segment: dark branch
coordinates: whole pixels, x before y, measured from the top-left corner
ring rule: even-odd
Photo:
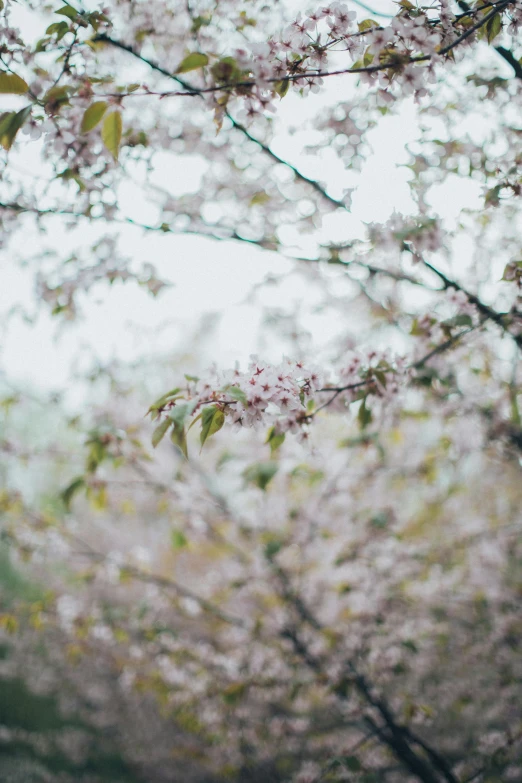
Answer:
[[[339,75],[363,73],[374,73],[382,71],[401,69],[408,64],[413,63],[426,62],[432,60],[432,54],[427,55],[409,56],[399,60],[392,59],[375,65],[364,66],[357,68],[352,67],[339,69],[331,71],[311,70],[267,79],[267,83],[294,82]],[[257,85],[253,79],[198,88],[188,84],[175,75],[169,72],[136,52],[129,46],[104,34],[99,34],[94,40],[112,45],[129,52],[155,70],[174,80],[187,91],[183,93],[170,93],[170,95],[202,96],[207,93],[224,92],[240,87],[253,87]],[[498,13],[511,4],[512,0],[505,0],[492,6],[492,10],[448,44],[437,52],[437,56],[447,54],[485,25]]]
[[[299,180],[309,185],[330,203],[349,212],[349,209],[345,203],[334,198],[327,193],[320,183],[306,176],[293,165],[273,152],[269,146],[252,135],[244,126],[238,123],[227,111],[226,115],[234,128],[241,132],[246,138],[255,143],[274,161],[289,168]],[[107,43],[132,55],[147,65],[153,70],[175,81],[187,91],[186,95],[201,96],[210,90],[204,88],[195,88],[158,64],[135,51],[131,46],[105,35],[100,35],[95,39]]]
[[[469,292],[465,289],[457,282],[449,278],[442,272],[428,262],[422,259],[423,264],[435,274],[437,275],[442,282],[445,289],[453,288],[465,294],[470,303],[474,305],[481,314],[501,327],[506,333],[510,335],[520,349],[522,350],[522,334],[513,334],[508,328],[510,324],[505,322],[512,317],[510,313],[500,313],[484,303],[479,297]]]

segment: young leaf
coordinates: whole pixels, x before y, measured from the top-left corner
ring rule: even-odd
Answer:
[[[271,427],[267,434],[267,438],[265,443],[269,445],[271,450],[272,457],[277,450],[281,446],[285,439],[285,433],[276,433],[275,427]]]
[[[43,98],[43,102],[47,112],[54,115],[58,113],[61,107],[65,106],[70,104],[69,100],[72,89],[70,85],[63,85],[61,86],[55,86],[50,88],[45,94]]]
[[[187,546],[188,542],[187,538],[182,531],[174,529],[171,533],[171,541],[173,549],[180,549]]]
[[[371,65],[374,59],[374,55],[367,49],[364,54],[363,57],[363,63],[364,67]]]
[[[361,32],[368,31],[366,30],[372,29],[379,26],[374,20],[370,19],[366,19],[358,23],[358,31]]]
[[[167,418],[160,423],[155,429],[152,436],[152,444],[155,449],[162,440],[168,429],[172,424],[171,419]]]
[[[188,451],[187,446],[186,433],[185,429],[183,425],[175,422],[171,434],[171,440],[174,445],[178,448],[188,461]]]
[[[284,545],[284,541],[281,539],[274,536],[268,539],[265,545],[264,550],[264,554],[267,560],[271,561],[277,555]]]
[[[486,34],[488,43],[491,43],[500,33],[502,29],[502,21],[501,14],[497,14],[489,20],[486,26]]]
[[[251,465],[244,471],[243,476],[246,482],[256,484],[261,490],[265,491],[267,486],[277,472],[278,468],[277,462],[269,461],[268,462],[258,463]]]
[[[169,412],[169,417],[174,424],[170,437],[173,444],[177,446],[187,460],[188,458],[188,453],[185,426],[185,421],[192,413],[197,404],[197,400],[186,403],[176,404]]]
[[[244,407],[247,407],[248,401],[245,392],[240,388],[236,386],[227,386],[223,391],[235,400],[239,401]]]
[[[249,202],[249,206],[262,205],[269,201],[270,201],[270,196],[264,191],[257,191],[252,197]]]
[[[9,112],[0,116],[0,142],[6,151],[10,149],[18,132],[30,115],[31,111],[31,106],[28,106],[18,112]]]
[[[61,8],[56,11],[57,14],[65,16],[73,20],[78,16],[77,12],[74,8],[67,4]]]
[[[202,427],[200,437],[201,446],[203,447],[207,439],[221,429],[224,423],[225,417],[224,412],[216,406],[211,406],[204,409],[202,413]]]
[[[70,510],[71,503],[73,498],[75,494],[85,486],[85,479],[81,476],[76,478],[62,491],[61,496],[63,502],[67,510]]]
[[[18,76],[19,75],[4,72],[0,72],[0,93],[5,94],[25,94],[29,89],[29,87],[25,80]]]
[[[197,421],[201,420],[203,416],[203,411],[202,411],[193,419],[188,428],[188,432],[197,422]]]
[[[82,133],[86,133],[95,128],[99,124],[109,105],[106,101],[96,101],[88,107],[84,113],[80,129]]]
[[[51,35],[56,34],[57,41],[60,41],[69,30],[69,24],[64,21],[51,24],[46,30],[46,35]]]
[[[183,59],[179,65],[175,73],[183,73],[198,69],[208,64],[209,59],[207,55],[199,52],[193,52]]]
[[[274,86],[277,93],[281,99],[287,94],[290,86],[290,81],[287,79],[276,82]]]
[[[157,411],[164,407],[165,404],[175,398],[181,388],[175,388],[163,395],[157,400],[152,404],[146,414]]]
[[[5,145],[4,137],[8,134],[12,119],[13,119],[16,113],[14,112],[5,112],[0,115],[0,142],[5,149],[10,148]]]
[[[116,161],[118,156],[122,133],[122,117],[120,111],[114,111],[107,115],[103,123],[102,130],[102,139],[106,147],[113,156]]]
[[[169,411],[169,416],[177,425],[184,426],[185,419],[192,414],[197,404],[197,400],[187,403],[177,404]]]
[[[361,429],[365,429],[372,420],[372,414],[371,410],[366,407],[366,397],[364,397],[358,412],[358,418]]]

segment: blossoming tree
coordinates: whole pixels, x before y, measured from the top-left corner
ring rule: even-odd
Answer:
[[[160,237],[167,248],[183,233],[237,246],[281,259],[283,280],[309,287],[311,306],[266,313],[266,331],[275,324],[280,358],[252,356],[248,366],[156,361],[99,367],[91,376],[93,400],[73,418],[61,409],[59,396],[42,405],[25,387],[4,393],[1,614],[2,640],[1,685],[8,700],[27,709],[0,708],[5,779],[147,781],[420,781],[424,783],[521,780],[522,770],[520,703],[521,499],[520,351],[522,347],[520,215],[520,114],[522,71],[518,34],[522,13],[520,1],[399,3],[391,15],[357,2],[335,2],[302,11],[289,2],[114,0],[107,4],[11,2],[1,2],[0,133],[4,169],[0,203],[3,250],[31,264],[39,303],[65,322],[75,319],[80,299],[101,283],[137,283],[158,297],[165,284],[151,263],[140,267],[120,249],[119,233]],[[409,107],[418,129],[406,152],[412,209],[354,232],[350,213],[364,184],[373,131]],[[197,161],[202,173],[197,191],[176,196],[171,182],[156,175],[170,155]],[[436,211],[436,192],[447,199],[472,187],[474,202]],[[17,239],[37,230],[44,248],[27,260]],[[309,332],[317,311],[336,326],[330,340]],[[78,252],[61,253],[65,228],[78,238]],[[131,206],[134,193],[147,202],[146,221]],[[283,135],[294,140],[291,158],[278,152]],[[293,124],[303,106],[309,107],[304,129]],[[338,176],[314,176],[324,165]]]

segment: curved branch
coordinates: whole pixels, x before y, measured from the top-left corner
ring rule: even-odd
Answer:
[[[374,65],[338,69],[331,71],[311,70],[279,77],[267,78],[266,83],[273,84],[309,80],[353,73],[375,73],[383,71],[400,69],[409,64],[431,61],[434,56],[441,56],[447,54],[489,22],[494,16],[512,4],[513,0],[502,0],[502,2],[495,4],[490,12],[448,44],[434,54],[400,57],[400,60],[393,59]],[[238,87],[254,87],[257,83],[252,79],[198,88],[188,84],[175,75],[136,52],[129,46],[105,34],[99,34],[92,40],[109,44],[129,52],[155,70],[174,80],[184,88],[185,92],[178,92],[164,93],[162,97],[175,96],[195,96],[218,92],[225,92]]]
[[[290,169],[299,180],[309,185],[325,199],[336,207],[344,210],[350,212],[350,210],[346,203],[331,196],[319,182],[305,175],[292,164],[279,156],[266,144],[252,135],[247,128],[240,124],[231,116],[229,112],[226,112],[226,116],[230,121],[235,129],[239,130],[245,137],[256,144],[275,162],[283,165]]]
[[[243,134],[247,139],[257,144],[263,152],[274,160],[290,169],[299,180],[309,185],[330,203],[345,210],[350,211],[346,204],[330,196],[320,183],[306,176],[296,167],[273,152],[269,146],[255,137],[226,111],[226,115],[233,127]],[[132,47],[106,35],[99,35],[94,39],[107,43],[128,53],[135,57],[155,71],[175,81],[188,92],[182,93],[170,93],[170,95],[189,95],[195,97],[203,97],[204,93],[221,90],[221,87],[209,88],[197,88],[193,87],[179,77],[148,58],[135,51]],[[250,82],[252,87],[255,82]]]
[[[453,288],[464,293],[470,303],[474,305],[481,314],[499,326],[514,340],[518,347],[522,350],[522,334],[513,334],[508,327],[510,325],[505,323],[506,319],[510,317],[510,313],[500,313],[484,303],[479,297],[469,292],[458,283],[448,277],[442,272],[425,260],[421,259],[423,264],[435,274],[436,274],[443,284],[443,290]]]

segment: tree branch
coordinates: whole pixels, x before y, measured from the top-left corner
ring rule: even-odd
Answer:
[[[308,80],[352,73],[375,73],[380,71],[401,69],[408,64],[430,61],[434,55],[426,55],[408,56],[398,61],[393,59],[374,65],[364,66],[357,68],[344,68],[331,71],[312,70],[286,75],[282,77],[272,77],[266,80],[267,83],[296,82],[304,79]],[[163,97],[170,95],[187,96],[202,95],[215,92],[225,92],[238,87],[252,87],[257,86],[255,80],[249,79],[243,81],[227,83],[198,88],[190,85],[133,50],[133,48],[105,34],[99,34],[92,40],[111,44],[132,54],[155,70],[179,83],[187,91],[172,93],[165,93]],[[498,13],[511,4],[514,0],[502,0],[502,2],[492,5],[492,10],[451,42],[437,52],[436,57],[447,54],[485,25]]]
[[[522,79],[522,66],[518,59],[513,55],[512,51],[502,46],[495,46],[495,49],[500,55],[513,69],[516,77]],[[463,9],[464,13],[468,14],[478,9],[472,9],[466,1],[467,0],[457,0],[459,7]]]
[[[409,729],[398,724],[387,702],[381,697],[376,697],[371,686],[352,661],[347,661],[346,665],[359,693],[370,707],[376,709],[384,722],[384,727],[380,727],[371,716],[366,717],[367,723],[384,744],[388,746],[398,760],[423,783],[440,783],[440,777],[433,770],[426,760],[412,749],[412,744],[418,745],[427,756],[432,765],[448,783],[459,783],[445,759],[424,740],[418,737]],[[299,618],[316,631],[322,631],[322,626],[302,600],[292,589],[288,578],[283,569],[272,561],[272,567],[275,568],[283,588],[282,596],[296,611]],[[314,672],[322,677],[326,676],[321,659],[310,653],[307,645],[299,635],[295,628],[286,628],[281,635],[291,641],[295,651]],[[344,701],[348,699],[345,688],[340,686],[334,689],[337,696]]]
[[[504,321],[512,316],[508,313],[499,313],[489,306],[484,303],[479,297],[469,292],[458,283],[448,277],[442,272],[425,260],[421,259],[423,264],[435,274],[439,277],[443,284],[444,290],[453,288],[465,294],[471,304],[475,306],[479,312],[502,328],[514,340],[518,347],[522,350],[522,334],[513,334]]]
[[[336,207],[344,210],[350,212],[349,208],[343,201],[338,200],[331,196],[319,182],[306,176],[292,164],[280,157],[266,144],[252,135],[244,126],[239,123],[231,116],[229,112],[225,112],[227,117],[234,127],[242,133],[247,138],[256,144],[270,157],[277,163],[282,164],[288,168],[293,172],[297,179],[309,185],[325,199]]]
[[[320,183],[306,176],[296,167],[273,152],[269,146],[255,137],[226,111],[226,115],[233,127],[243,134],[247,139],[257,144],[263,152],[274,160],[290,169],[299,180],[309,185],[330,203],[347,211],[350,211],[345,203],[334,198],[327,193]],[[101,41],[127,52],[147,65],[153,70],[175,81],[188,91],[184,94],[203,97],[203,93],[220,90],[223,88],[195,88],[176,75],[165,69],[155,62],[135,51],[132,47],[106,35],[98,35],[95,40]]]
[[[522,79],[522,66],[518,59],[513,55],[512,51],[502,46],[496,46],[495,49],[513,69],[516,78]]]

